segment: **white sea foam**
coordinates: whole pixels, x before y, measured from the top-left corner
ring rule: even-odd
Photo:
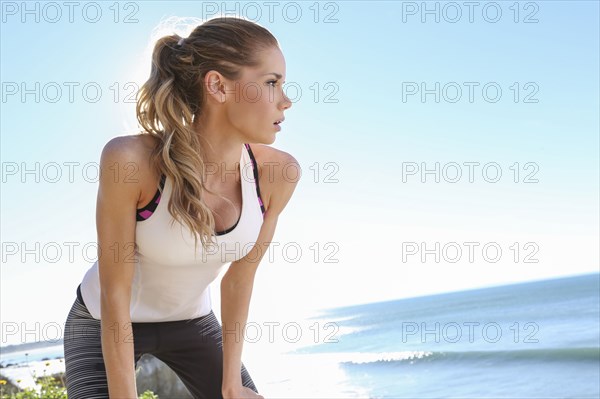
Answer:
[[[358,364],[380,361],[412,360],[429,356],[433,352],[423,351],[403,351],[396,352],[364,353],[360,352],[352,353],[345,352],[306,354],[291,354],[265,353],[257,358],[253,357],[245,362],[251,373],[260,391],[265,397],[288,398],[368,398],[373,397],[368,388],[356,386],[339,364],[345,362],[352,362]]]
[[[259,361],[249,363],[249,368],[253,378],[261,394],[266,397],[286,398],[369,398],[369,391],[353,385],[344,371],[340,368],[336,357],[329,354],[276,354],[264,357]]]
[[[363,353],[359,352],[353,353],[345,353],[335,354],[339,362],[350,362],[358,364],[370,363],[380,361],[392,361],[407,360],[420,359],[430,355],[434,352],[426,351],[402,351],[400,352],[390,352],[368,353]]]

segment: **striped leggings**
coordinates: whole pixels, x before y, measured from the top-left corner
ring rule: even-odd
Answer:
[[[150,323],[132,323],[128,339],[133,339],[136,364],[143,354],[151,354],[163,362],[174,371],[195,399],[222,399],[221,391],[223,362],[221,325],[212,311],[208,315],[188,320]],[[78,295],[66,319],[64,336],[65,380],[69,399],[102,399],[109,398],[106,371],[103,359],[101,343],[101,327],[100,320],[94,319],[86,308],[78,287]],[[243,363],[241,369],[242,385],[258,392]]]

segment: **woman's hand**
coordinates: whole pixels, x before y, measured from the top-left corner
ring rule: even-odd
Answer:
[[[254,391],[247,387],[241,386],[236,389],[230,389],[223,392],[223,399],[264,399],[264,397],[258,394]]]

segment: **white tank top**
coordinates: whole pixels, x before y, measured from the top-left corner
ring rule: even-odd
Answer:
[[[137,222],[135,240],[137,248],[132,258],[136,262],[131,290],[130,316],[132,322],[152,322],[186,320],[206,315],[212,310],[209,283],[214,281],[226,264],[241,259],[252,249],[258,237],[263,220],[264,208],[260,195],[256,162],[249,145],[244,143],[239,166],[241,174],[242,210],[238,221],[233,228],[218,233],[209,249],[204,251],[199,240],[197,251],[194,250],[194,238],[188,227],[175,220],[173,226],[169,225],[173,219],[167,208],[172,189],[171,179],[166,178],[162,194],[156,200],[160,200],[154,211],[148,219]],[[98,260],[86,272],[79,288],[81,296],[91,315],[96,319],[100,319],[100,285],[98,267]]]

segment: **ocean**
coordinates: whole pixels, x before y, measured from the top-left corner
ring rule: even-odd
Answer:
[[[296,349],[295,354],[327,354],[337,359],[347,378],[345,392],[364,392],[372,398],[600,398],[600,274],[587,275],[516,284],[332,309],[320,315],[320,321],[335,320],[340,329],[350,329],[351,333],[342,335],[335,341]]]
[[[322,312],[308,322],[334,323],[338,333],[323,335],[317,344],[305,345],[285,354],[255,362],[250,371],[265,397],[278,398],[482,398],[600,398],[600,274],[587,275],[494,287],[330,309]],[[29,362],[62,355],[62,346],[53,346],[40,350],[29,350]],[[2,364],[24,361],[24,352],[2,353]]]
[[[45,347],[25,350],[20,350],[7,352],[3,351],[0,352],[0,364],[4,366],[9,365],[21,365],[27,362],[32,362],[41,361],[49,359],[64,358],[64,352],[62,343],[59,345],[53,345]]]

